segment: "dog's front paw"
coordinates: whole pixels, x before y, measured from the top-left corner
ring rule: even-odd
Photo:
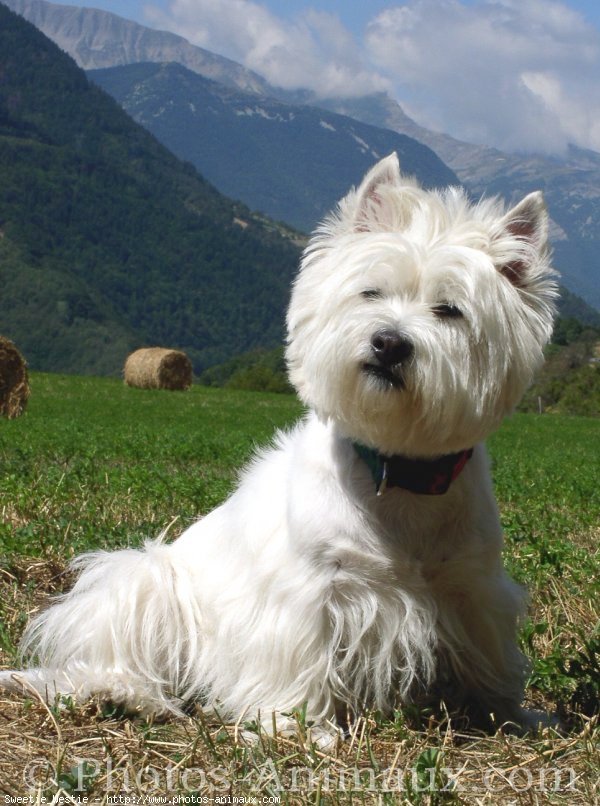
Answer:
[[[255,745],[259,742],[261,734],[267,737],[279,736],[285,739],[301,741],[323,753],[333,754],[344,737],[342,729],[330,720],[302,727],[295,718],[277,713],[274,720],[257,722],[249,729],[242,730],[239,734],[241,738],[246,744]]]
[[[307,733],[309,742],[323,753],[330,755],[335,752],[344,738],[343,731],[335,724],[328,722],[322,725],[316,725],[309,728]]]

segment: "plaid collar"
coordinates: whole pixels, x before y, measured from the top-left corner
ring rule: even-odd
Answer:
[[[451,484],[460,474],[473,453],[473,448],[443,456],[433,460],[425,459],[412,459],[399,455],[387,456],[358,443],[353,443],[354,451],[367,465],[375,482],[377,495],[382,495],[388,487],[398,487],[417,494],[428,495],[441,495],[447,492]]]

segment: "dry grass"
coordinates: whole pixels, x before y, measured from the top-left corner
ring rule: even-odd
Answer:
[[[293,740],[278,737],[250,743],[234,728],[203,719],[201,714],[160,725],[107,718],[97,706],[53,708],[34,696],[26,700],[1,700],[0,738],[3,750],[0,762],[1,793],[13,795],[89,797],[89,802],[106,803],[120,795],[137,795],[141,800],[166,794],[171,798],[195,795],[276,796],[284,803],[346,803],[352,794],[356,802],[424,803],[539,804],[564,803],[590,806],[598,801],[598,725],[590,720],[575,734],[564,738],[549,730],[532,740],[498,734],[490,737],[467,736],[453,731],[445,724],[433,721],[419,731],[397,724],[382,727],[374,717],[358,720],[350,736],[332,756],[319,752],[306,736]]]
[[[248,742],[248,725],[230,726],[204,716],[200,710],[188,717],[155,724],[141,720],[116,718],[96,702],[81,707],[67,700],[48,702],[33,692],[27,697],[4,694],[0,699],[0,793],[13,797],[66,798],[63,802],[116,803],[119,797],[140,798],[129,803],[187,802],[199,802],[199,797],[279,798],[281,803],[358,803],[431,804],[448,802],[466,804],[592,804],[600,802],[600,727],[597,719],[570,713],[570,732],[562,734],[549,728],[538,735],[523,738],[499,732],[495,735],[464,734],[453,728],[447,719],[420,714],[409,721],[399,713],[392,722],[373,714],[354,723],[350,737],[330,756],[311,745],[309,728],[298,714],[299,738],[268,738],[263,734]],[[42,558],[15,558],[0,576],[0,590],[7,631],[18,636],[27,618],[48,598],[71,584],[59,557]],[[568,603],[560,590],[555,600],[562,605],[565,620],[590,616],[589,603]],[[542,700],[539,695],[528,704],[551,708],[554,703]],[[15,660],[4,655],[5,666]]]

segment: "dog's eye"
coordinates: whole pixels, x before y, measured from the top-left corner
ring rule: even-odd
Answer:
[[[463,316],[462,312],[459,308],[454,305],[447,303],[441,303],[432,307],[432,310],[435,315],[441,318],[459,318]]]
[[[380,299],[384,296],[380,289],[367,289],[361,292],[361,296],[365,299]]]

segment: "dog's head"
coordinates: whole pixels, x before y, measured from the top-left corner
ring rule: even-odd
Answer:
[[[508,212],[497,199],[471,204],[460,188],[428,192],[401,175],[395,154],[379,162],[316,232],[303,257],[289,307],[287,358],[291,380],[302,399],[324,419],[333,419],[344,434],[382,452],[432,456],[464,449],[486,437],[518,402],[542,360],[542,348],[551,335],[555,290],[547,240],[548,218],[541,193],[532,193]]]

